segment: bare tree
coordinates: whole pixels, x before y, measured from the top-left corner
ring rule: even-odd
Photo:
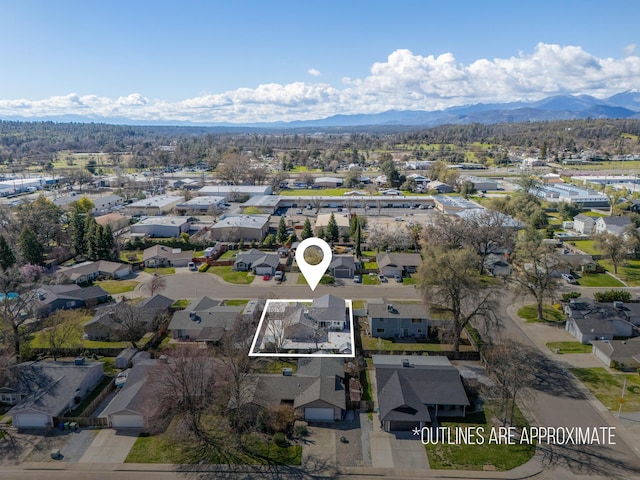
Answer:
[[[538,320],[543,320],[543,308],[544,300],[551,297],[557,289],[558,279],[562,265],[554,253],[554,246],[542,243],[543,237],[539,231],[530,228],[524,231],[516,243],[516,247],[512,259],[514,269],[511,279],[520,291],[531,294],[536,300]]]
[[[129,341],[133,348],[139,349],[137,343],[142,337],[151,327],[148,321],[149,317],[143,310],[123,300],[116,306],[115,311],[111,313],[116,317],[116,322],[120,327],[113,333],[118,340],[125,341]]]
[[[471,248],[453,249],[425,244],[423,263],[420,270],[420,285],[425,301],[429,307],[447,313],[451,320],[452,342],[454,351],[459,352],[461,335],[467,325],[476,320],[497,325],[497,320],[494,314],[495,306],[495,292],[483,283],[477,269],[478,256]]]
[[[499,403],[500,419],[503,425],[512,424],[518,395],[532,383],[534,379],[535,369],[533,359],[534,353],[531,348],[517,342],[509,341],[504,343],[492,346],[485,354],[488,369],[492,374],[499,388],[500,394]]]
[[[81,334],[78,319],[85,313],[79,310],[68,311],[62,310],[58,310],[48,317],[46,321],[46,327],[43,332],[52,355],[55,362],[62,348],[73,348],[81,345]]]
[[[506,215],[494,210],[484,209],[473,213],[463,219],[462,221],[464,225],[462,229],[465,243],[473,247],[480,257],[479,268],[480,273],[484,274],[484,264],[488,255],[502,248],[510,250],[514,247],[516,230],[512,224],[513,220]]]
[[[215,203],[214,203],[209,206],[207,210],[207,214],[214,218],[212,219],[217,222],[218,218],[223,212],[224,211],[220,206],[219,204]]]
[[[148,421],[151,428],[158,430],[166,426],[166,419],[173,417],[178,419],[187,430],[195,439],[203,444],[214,443],[213,436],[203,424],[203,417],[213,405],[217,397],[215,386],[216,382],[214,363],[210,350],[185,347],[180,347],[172,350],[166,363],[160,362],[155,368],[150,371],[148,381],[145,386],[147,390],[147,403]]]
[[[0,323],[6,327],[10,333],[14,352],[18,361],[20,357],[20,349],[25,333],[24,326],[34,313],[37,304],[36,293],[35,289],[36,285],[28,281],[16,267],[5,270],[0,270]]]
[[[152,298],[156,294],[162,291],[166,288],[166,277],[159,275],[155,274],[142,286],[149,294]]]
[[[631,241],[627,241],[622,235],[618,235],[611,233],[602,233],[596,236],[596,247],[603,251],[604,255],[610,259],[613,265],[615,274],[617,274],[618,267],[626,258],[630,249]]]

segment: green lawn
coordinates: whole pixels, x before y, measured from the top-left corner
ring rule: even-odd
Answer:
[[[623,265],[619,265],[617,275],[619,277],[630,286],[640,286],[640,260],[626,260]],[[598,262],[610,272],[614,272],[613,264],[608,260],[601,260]]]
[[[403,284],[406,285],[416,285],[418,284],[418,280],[417,277],[411,276],[409,277],[404,277],[403,280]]]
[[[640,411],[640,377],[637,373],[627,374],[611,374],[604,368],[599,368],[577,368],[571,369],[572,373],[586,386],[597,399],[610,409],[617,412],[622,391],[624,381],[625,377],[627,381],[627,387],[624,393],[624,403],[621,411]]]
[[[224,301],[224,305],[229,306],[242,306],[246,305],[249,301],[250,300],[242,299],[230,299]]]
[[[308,285],[308,283],[304,277],[304,276],[301,272],[298,276],[298,278],[296,284],[299,285]]]
[[[191,464],[202,462],[212,464],[250,464],[254,465],[273,464],[300,465],[302,456],[302,447],[298,445],[291,445],[285,448],[279,447],[271,441],[257,434],[245,435],[242,440],[242,449],[233,448],[234,442],[226,433],[218,432],[217,445],[203,452],[202,449],[195,449],[191,443],[177,443],[175,434],[170,428],[166,433],[152,436],[141,436],[137,439],[125,460],[125,463],[158,463]],[[198,455],[197,459],[194,455]]]
[[[500,471],[510,470],[525,463],[531,459],[535,452],[535,445],[517,443],[514,445],[489,443],[489,437],[492,427],[498,426],[491,420],[494,416],[493,411],[496,407],[490,402],[486,402],[484,412],[468,414],[464,419],[453,421],[442,420],[439,425],[453,429],[457,427],[465,428],[474,426],[483,428],[484,444],[473,443],[456,445],[442,444],[429,444],[425,446],[431,469],[474,470],[484,470],[486,466],[491,466]],[[528,427],[528,423],[518,408],[513,422],[519,428]]]
[[[154,275],[156,274],[161,275],[168,275],[175,274],[175,271],[176,273],[175,267],[161,267],[157,268],[144,268],[144,271],[149,274]]]
[[[300,189],[282,190],[280,193],[281,196],[307,196],[311,197],[326,196],[341,196],[354,189],[340,188],[323,188],[321,189]]]
[[[588,254],[593,255],[601,255],[600,250],[596,248],[594,240],[573,240],[568,243],[576,246],[579,249]]]
[[[380,285],[381,283],[380,279],[375,275],[372,275],[366,274],[362,276],[363,281],[363,285]]]
[[[143,251],[139,250],[120,250],[119,257],[120,261],[127,263],[139,263],[143,261]]]
[[[592,349],[592,345],[587,345],[576,341],[574,342],[571,341],[567,342],[550,342],[545,345],[553,352],[561,354],[584,353],[591,353]]]
[[[119,294],[127,292],[133,291],[139,282],[131,280],[104,280],[93,283],[94,285],[99,286],[110,294]]]
[[[549,322],[561,322],[565,320],[565,314],[551,305],[545,304],[543,307],[543,320]],[[528,322],[537,322],[537,307],[534,303],[533,305],[527,305],[520,308],[517,313],[519,317],[524,319]]]
[[[439,344],[433,343],[395,343],[390,340],[386,339],[377,338],[361,334],[362,346],[364,350],[378,351],[376,350],[385,351],[441,351],[443,347]]]
[[[378,270],[378,266],[377,262],[373,261],[375,262],[364,262],[363,267],[364,269],[369,270]]]
[[[583,215],[596,218],[609,216],[607,215],[609,214],[600,213],[598,212],[589,211],[585,212],[581,212]]]
[[[276,360],[272,360],[267,363],[263,368],[259,368],[260,373],[281,374],[283,368],[291,368],[294,373],[296,372],[297,368],[297,363],[293,362],[284,361]]]
[[[222,277],[225,282],[236,284],[251,284],[255,277],[251,272],[246,272],[236,271],[232,270],[232,266],[213,266],[208,269],[207,273],[212,273]]]
[[[589,287],[624,287],[625,285],[617,279],[606,273],[596,273],[592,274],[585,274],[580,278],[577,281],[580,286]]]
[[[354,310],[357,309],[361,309],[365,308],[365,303],[367,303],[363,300],[352,300],[352,307]]]
[[[375,258],[377,255],[378,254],[374,251],[368,251],[368,250],[362,252],[362,257],[371,257]]]
[[[219,258],[219,260],[230,260],[235,258],[236,256],[240,251],[241,250],[228,250],[223,253]]]
[[[172,305],[172,308],[177,309],[182,309],[186,308],[190,301],[189,299],[178,299],[180,300],[176,300]]]

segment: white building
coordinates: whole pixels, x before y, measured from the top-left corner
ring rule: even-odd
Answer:
[[[143,234],[150,237],[167,238],[178,237],[181,233],[189,231],[190,225],[188,221],[188,217],[178,216],[154,216],[141,219],[138,223],[131,225],[131,234]]]
[[[161,215],[169,212],[178,204],[184,200],[184,197],[180,196],[161,195],[147,198],[130,204],[125,207],[126,214],[134,216],[137,215]]]

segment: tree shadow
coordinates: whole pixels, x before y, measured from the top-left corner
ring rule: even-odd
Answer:
[[[534,375],[534,379],[530,386],[532,389],[549,394],[553,396],[575,399],[586,399],[584,394],[575,383],[572,377],[565,367],[559,365],[539,352],[532,352],[530,355],[530,361],[533,366]]]
[[[600,475],[612,478],[628,478],[632,474],[634,479],[640,477],[640,464],[636,459],[632,462],[624,458],[623,454],[606,445],[556,445],[538,445],[537,450],[542,456],[542,463],[546,470],[552,468],[565,468],[570,470],[576,475]]]

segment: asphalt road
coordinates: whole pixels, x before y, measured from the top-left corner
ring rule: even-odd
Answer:
[[[534,417],[538,426],[559,427],[591,427],[608,425],[608,411],[602,414],[586,399],[574,377],[563,366],[548,358],[545,352],[539,352],[535,353],[531,361],[535,364],[537,373],[533,384],[523,397],[526,408]],[[615,445],[573,446],[541,446],[545,464],[550,468],[568,471],[575,475],[601,475],[611,478],[640,478],[640,461],[623,438],[616,434]],[[515,297],[509,292],[505,292],[500,298],[498,311],[502,317],[502,334],[504,338],[520,342],[536,348],[513,319],[506,316],[506,307],[513,303],[522,301],[522,297]]]
[[[216,275],[206,273],[192,272],[180,273],[166,276],[166,289],[161,293],[175,300],[179,299],[194,298],[205,295],[212,298],[237,299],[265,298],[300,299],[316,298],[326,294],[333,294],[345,299],[363,299],[384,297],[396,300],[420,300],[420,291],[416,288],[391,281],[380,285],[368,286],[354,284],[352,280],[344,280],[344,284],[332,286],[319,285],[313,292],[307,285],[298,285],[286,282],[277,285],[273,280],[265,281],[258,279],[252,285],[235,285],[224,282]]]

